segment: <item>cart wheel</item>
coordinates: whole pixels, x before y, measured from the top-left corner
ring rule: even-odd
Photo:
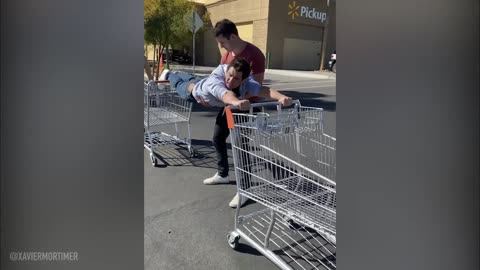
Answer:
[[[153,153],[150,153],[150,159],[153,166],[156,167],[158,166],[158,161],[156,157],[155,157]]]
[[[293,230],[297,230],[302,227],[293,220],[289,218],[284,220],[287,222],[289,229]]]
[[[228,243],[231,248],[235,250],[237,250],[239,246],[239,242],[240,236],[235,232],[230,232],[232,233],[228,233],[227,238]]]
[[[196,156],[196,154],[193,148],[194,147],[189,146],[188,148],[190,156],[191,158],[192,156],[192,158]]]

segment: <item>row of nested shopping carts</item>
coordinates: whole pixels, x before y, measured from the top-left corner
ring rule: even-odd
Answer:
[[[144,146],[150,153],[150,159],[153,166],[156,166],[160,163],[158,157],[160,148],[170,145],[177,145],[186,146],[192,158],[195,154],[191,142],[190,119],[192,108],[192,103],[182,99],[170,85],[168,81],[150,81],[144,83]],[[174,132],[165,132],[168,128],[174,127]],[[186,131],[186,136],[182,137],[182,126]]]
[[[281,269],[336,269],[336,139],[324,132],[323,110],[319,108],[305,107],[295,100],[293,108],[283,108],[275,102],[253,104],[251,110],[246,113],[236,112],[229,107],[225,108],[228,125],[231,130],[232,151],[239,197],[246,197],[256,202],[251,211],[242,215],[238,206],[235,213],[234,230],[227,235],[228,244],[234,249],[243,249],[240,240],[245,241],[267,257]],[[193,157],[194,151],[191,144],[190,127],[191,103],[180,98],[167,82],[149,82],[144,84],[144,145],[150,152],[150,157],[153,165],[158,165],[154,150],[171,143],[186,145]],[[178,131],[177,124],[187,124],[188,137],[182,138]],[[170,135],[161,131],[165,125],[175,125],[175,135]],[[262,107],[261,112],[253,112],[253,107]]]
[[[258,113],[232,113],[231,109],[227,108],[227,121],[231,130],[232,151],[239,198],[246,197],[257,202],[261,206],[240,217],[240,208],[236,208],[234,230],[228,234],[227,239],[230,246],[234,249],[242,249],[239,240],[243,239],[282,269],[336,269],[336,139],[324,133],[323,109],[303,106],[296,100],[292,109],[283,109],[275,102],[252,105],[264,108],[275,104],[277,109]]]

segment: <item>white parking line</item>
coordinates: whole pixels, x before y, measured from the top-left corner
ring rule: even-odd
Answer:
[[[290,86],[291,85],[304,84],[308,85],[311,84],[315,84],[332,83],[336,83],[336,81],[334,80],[323,80],[321,81],[308,81],[290,82],[281,83],[269,82],[264,82],[264,84],[275,85],[277,86],[282,85],[286,85]]]
[[[286,88],[278,88],[270,86],[272,88],[275,90],[290,90],[303,89],[310,88],[310,89],[314,88],[318,88],[329,87],[336,86],[336,84],[332,85],[329,85],[315,86],[300,87]]]

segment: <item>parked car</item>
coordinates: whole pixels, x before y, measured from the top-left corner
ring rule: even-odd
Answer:
[[[192,63],[192,59],[191,58],[188,54],[183,52],[184,51],[178,50],[173,50],[172,54],[172,58],[174,62],[178,62],[180,64],[190,64]]]
[[[167,60],[167,54],[166,49],[164,49],[162,50],[163,62],[165,63]],[[169,49],[168,54],[169,57],[168,58],[169,62],[171,62],[173,58],[172,55],[172,51],[173,50]]]
[[[174,50],[169,50],[169,58],[168,56],[169,62],[175,62],[181,64],[190,64],[193,62],[192,61],[191,57],[187,54],[180,50]],[[167,58],[166,56],[166,52],[164,49],[163,54],[163,60],[165,64]]]
[[[331,57],[329,63],[329,67],[330,71],[334,72],[335,74],[336,72],[336,49],[332,55],[331,53]]]
[[[168,53],[168,59],[170,63],[187,64],[192,64],[193,62],[192,58],[186,53],[180,50],[174,50],[170,49]],[[163,63],[166,63],[167,59],[166,49],[162,51],[163,59]],[[152,68],[154,60],[153,62],[153,60],[149,60],[150,65]]]

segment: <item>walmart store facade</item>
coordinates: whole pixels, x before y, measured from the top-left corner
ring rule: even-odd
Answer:
[[[219,64],[221,55],[224,51],[220,50],[215,40],[211,28],[218,21],[225,18],[232,20],[237,26],[241,38],[259,47],[267,57],[269,69],[318,70],[320,65],[322,46],[328,17],[328,32],[326,36],[326,59],[335,49],[335,20],[335,1],[330,0],[330,7],[327,7],[327,0],[202,0],[195,1],[203,12],[208,12],[210,17],[210,25],[205,26],[205,31],[197,38],[196,47],[196,61],[198,65],[214,66]]]

